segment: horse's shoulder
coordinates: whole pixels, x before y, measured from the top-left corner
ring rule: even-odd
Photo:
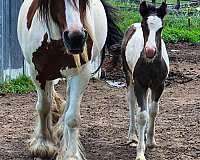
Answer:
[[[33,0],[28,10],[27,17],[27,28],[30,29],[34,15],[35,15],[36,11],[39,7],[39,0]]]

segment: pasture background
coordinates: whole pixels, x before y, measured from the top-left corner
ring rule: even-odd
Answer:
[[[167,1],[168,5],[168,13],[164,20],[165,24],[163,35],[165,42],[177,43],[178,42],[185,42],[200,43],[200,2],[195,4],[195,5],[190,4],[190,8],[188,8],[188,1],[181,1],[181,6],[179,10],[175,9],[176,4],[176,0],[170,0],[172,1]],[[110,1],[113,5],[118,7],[120,15],[119,24],[120,27],[124,32],[131,24],[136,23],[141,21],[141,18],[138,11],[139,5],[139,3],[120,2],[120,0],[115,0],[117,1]],[[156,0],[157,4],[155,5],[159,6],[162,1],[160,0]],[[188,21],[190,21],[190,26],[188,22]]]

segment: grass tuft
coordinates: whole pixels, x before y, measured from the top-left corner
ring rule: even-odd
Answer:
[[[32,82],[30,78],[24,75],[22,75],[17,78],[17,79],[4,82],[3,84],[0,84],[0,94],[11,93],[23,94],[28,93],[35,90],[35,87]]]

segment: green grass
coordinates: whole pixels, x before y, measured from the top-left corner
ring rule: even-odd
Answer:
[[[187,8],[180,9],[181,13],[182,14],[178,16],[173,13],[167,14],[167,15],[164,20],[165,26],[164,25],[163,37],[166,42],[173,42],[171,43],[183,42],[200,43],[200,14],[199,12],[199,16],[195,15],[191,16],[191,25],[188,24]],[[125,3],[117,1],[109,0],[110,3],[118,8],[121,8],[119,9],[120,17],[119,26],[124,32],[131,24],[142,21],[138,9],[139,8],[138,4],[132,3]],[[195,7],[191,7],[191,12],[196,13],[198,13]],[[176,0],[167,0],[167,3],[176,3]],[[181,0],[181,3],[187,3],[187,1],[185,0]],[[156,0],[159,4],[162,0]],[[130,8],[131,6],[131,9],[127,9]],[[150,1],[152,0],[147,0]]]
[[[175,15],[167,15],[164,20],[165,24],[163,33],[163,37],[166,42],[170,42],[174,43],[181,42],[185,42],[200,43],[200,17],[192,17],[191,20],[191,25],[189,28],[188,21],[188,17],[186,16],[181,16],[179,17]],[[120,11],[120,21],[119,26],[124,32],[131,24],[142,21],[141,20],[141,16],[140,18],[139,12],[135,11]]]
[[[24,75],[22,75],[17,78],[17,79],[5,82],[2,84],[0,84],[0,94],[5,93],[14,93],[23,94],[28,93],[35,90],[35,88],[30,78]]]

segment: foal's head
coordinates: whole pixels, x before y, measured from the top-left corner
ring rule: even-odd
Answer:
[[[144,39],[144,48],[143,53],[144,58],[146,58],[152,60],[156,57],[159,56],[161,56],[161,34],[163,27],[163,19],[167,12],[167,6],[165,2],[162,2],[161,6],[158,8],[155,7],[151,5],[147,5],[145,1],[143,1],[140,5],[140,13],[142,17],[142,21],[141,23]]]
[[[82,53],[85,46],[86,41],[87,37],[87,31],[84,29],[83,22],[84,17],[86,8],[86,4],[88,0],[40,0],[40,9],[42,14],[48,18],[49,14],[48,15],[49,11],[53,19],[57,24],[60,30],[61,35],[65,46],[69,53],[72,54],[78,54]],[[49,9],[50,6],[50,11]]]

